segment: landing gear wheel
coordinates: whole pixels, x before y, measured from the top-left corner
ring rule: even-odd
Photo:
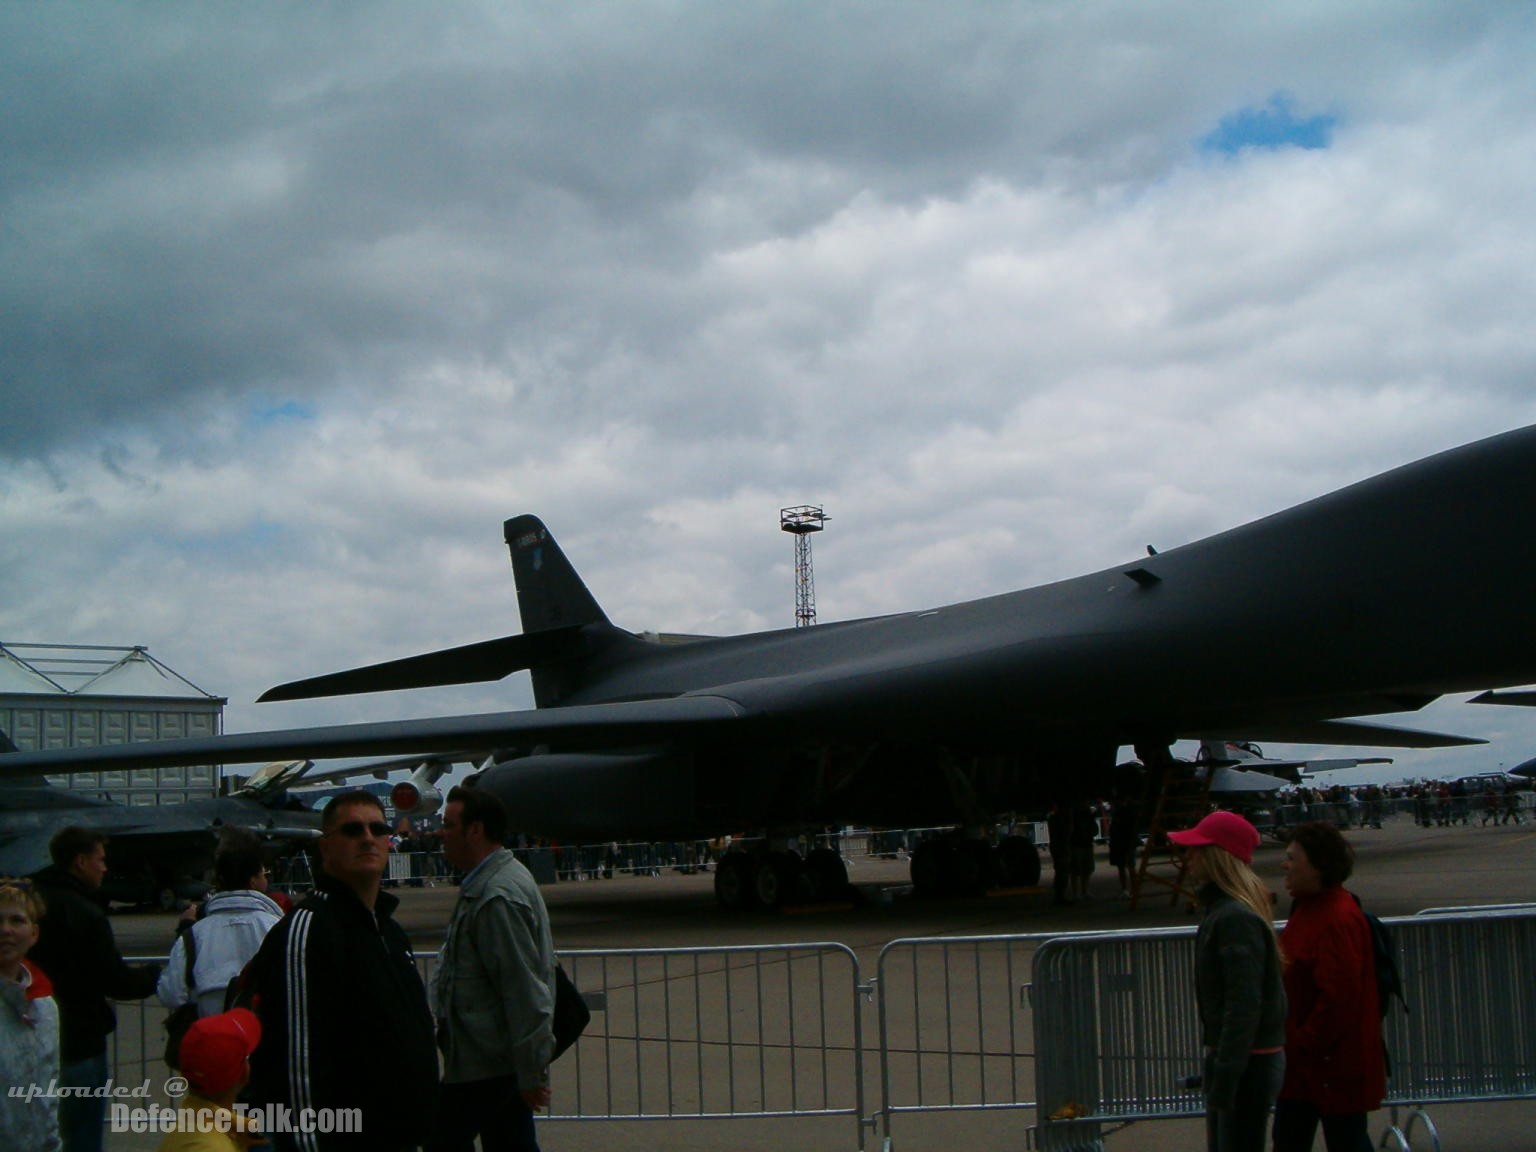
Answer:
[[[922,896],[973,896],[995,885],[997,869],[991,846],[983,841],[951,838],[926,841],[919,845],[912,858],[911,873],[915,891]]]
[[[755,904],[756,896],[753,883],[752,860],[743,853],[736,852],[723,855],[717,863],[714,879],[715,895],[721,906],[730,911],[746,910]]]
[[[991,846],[980,840],[959,840],[946,842],[946,850],[941,859],[941,889],[946,896],[971,896],[979,894],[992,886],[995,872]]]
[[[1021,836],[1005,836],[1000,843],[997,852],[1000,883],[1005,887],[1033,887],[1039,884],[1042,867],[1038,850],[1032,842]]]
[[[943,850],[941,841],[928,840],[921,843],[914,849],[910,864],[910,875],[916,895],[920,897],[932,897],[940,895],[941,891],[942,856]]]
[[[753,876],[755,893],[758,901],[763,907],[773,909],[788,904],[801,903],[805,898],[806,879],[804,864],[794,853],[773,851],[758,859]]]
[[[844,896],[849,886],[846,866],[839,853],[827,847],[812,850],[805,863],[805,874],[808,881],[809,895],[812,902],[835,900]]]

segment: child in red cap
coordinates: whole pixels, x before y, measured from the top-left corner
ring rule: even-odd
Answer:
[[[189,1093],[179,1102],[177,1129],[167,1133],[158,1147],[158,1152],[230,1152],[247,1148],[253,1142],[246,1131],[245,1117],[233,1110],[236,1098],[250,1078],[249,1058],[261,1040],[260,1020],[247,1009],[237,1008],[227,1012],[198,1019],[184,1035],[180,1047],[180,1070],[188,1085]]]

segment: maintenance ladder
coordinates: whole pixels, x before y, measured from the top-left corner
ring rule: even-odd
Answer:
[[[1188,858],[1168,841],[1166,832],[1187,829],[1199,822],[1210,810],[1210,784],[1213,773],[1210,767],[1170,760],[1162,768],[1146,833],[1131,880],[1131,910],[1137,909],[1145,886],[1169,890],[1169,905],[1177,903],[1181,896],[1192,903],[1196,894],[1187,882]]]

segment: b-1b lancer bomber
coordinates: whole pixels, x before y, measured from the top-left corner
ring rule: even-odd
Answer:
[[[1536,427],[1506,433],[1408,465],[1241,527],[1086,576],[940,608],[810,627],[672,644],[657,643],[612,625],[540,519],[525,515],[505,521],[523,633],[280,686],[262,699],[281,700],[500,679],[517,670],[532,671],[534,710],[245,734],[6,757],[0,771],[34,773],[114,766],[448,752],[493,758],[478,784],[501,795],[526,831],[575,841],[629,836],[680,839],[759,829],[776,848],[726,856],[715,882],[724,903],[775,902],[846,881],[839,860],[825,852],[804,860],[786,849],[793,834],[830,825],[957,825],[971,833],[933,842],[913,871],[958,888],[980,877],[1031,883],[1039,874],[1035,850],[986,840],[998,815],[1107,792],[1120,746],[1165,752],[1173,740],[1227,737],[1310,744],[1428,747],[1481,742],[1360,719],[1420,709],[1440,696],[1536,682],[1536,616],[1529,603],[1536,558]]]

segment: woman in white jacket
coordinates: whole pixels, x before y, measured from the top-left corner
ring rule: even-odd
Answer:
[[[267,932],[282,918],[283,910],[266,892],[267,874],[262,862],[259,838],[247,829],[226,828],[215,856],[217,890],[205,900],[195,919],[184,919],[178,927],[178,936],[158,983],[157,994],[164,1006],[174,1009],[195,999],[200,1017],[222,1013],[227,988],[258,949]],[[187,949],[190,936],[193,947],[192,979],[188,980]]]

